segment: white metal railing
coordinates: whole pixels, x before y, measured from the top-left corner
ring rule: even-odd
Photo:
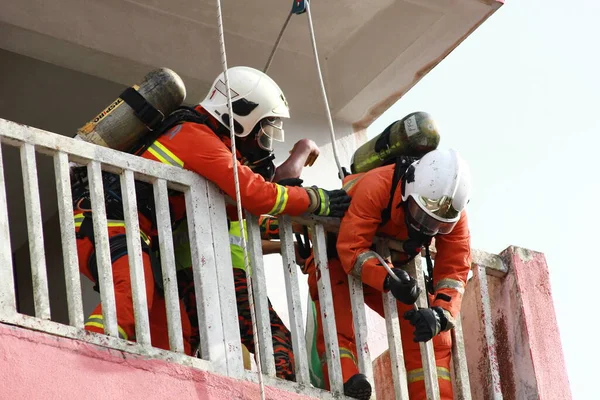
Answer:
[[[22,314],[17,311],[7,208],[5,173],[0,150],[0,321],[81,340],[125,351],[154,356],[237,378],[257,381],[256,373],[243,370],[224,198],[216,186],[191,172],[0,119],[0,147],[7,146],[20,148],[33,284],[35,317]],[[311,217],[279,217],[284,273],[295,362],[296,383],[286,382],[276,378],[258,218],[248,214],[247,221],[255,296],[258,337],[265,384],[321,398],[336,397],[344,393],[329,272],[327,266],[326,231],[337,231],[340,220]],[[106,336],[83,331],[84,319],[73,216],[69,161],[87,166],[91,197],[100,290]],[[331,393],[310,387],[309,369],[302,318],[300,292],[295,261],[292,221],[311,227],[316,266],[320,272],[318,287],[324,332]],[[154,189],[165,298],[166,302],[170,351],[151,348],[151,344],[134,180],[150,182]],[[118,338],[115,303],[102,179],[102,170],[118,174],[122,188],[136,327],[136,344]],[[35,157],[37,152],[52,156],[54,160],[60,229],[68,304],[69,326],[51,321],[36,162]],[[167,189],[179,190],[185,194],[200,333],[200,359],[184,355]],[[393,380],[397,399],[409,399],[396,302],[389,292],[383,298]],[[350,276],[349,281],[357,345],[359,369],[374,384],[372,362],[367,343],[367,329],[362,283]],[[494,345],[485,274],[506,275],[506,268],[498,256],[474,251],[474,279],[479,280],[485,321],[488,344]],[[456,399],[471,399],[460,318],[457,325],[454,331],[453,370]],[[439,399],[439,392],[433,347],[430,342],[420,344],[428,399]],[[408,266],[408,271],[424,287],[420,256]],[[385,257],[391,249],[401,249],[399,242],[384,240],[378,242],[378,252]],[[498,363],[490,359],[490,375],[495,383],[499,381]],[[426,290],[416,304],[421,307],[427,307]],[[493,392],[493,399],[501,399],[501,393]]]

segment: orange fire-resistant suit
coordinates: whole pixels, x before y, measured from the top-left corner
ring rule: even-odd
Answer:
[[[142,157],[193,171],[216,183],[228,196],[235,197],[232,156],[229,138],[218,136],[214,133],[218,126],[218,122],[201,108],[197,105],[196,110],[206,115],[208,119],[206,125],[186,122],[175,126],[161,136],[143,153]],[[287,187],[268,182],[249,168],[237,162],[235,166],[238,171],[241,199],[245,209],[257,215],[265,214],[276,215],[282,214],[299,215],[307,211],[309,207],[309,197],[306,191],[299,187]],[[126,255],[112,261],[119,333],[124,339],[135,340],[135,328],[128,257]],[[153,346],[168,349],[168,343],[164,299],[155,289],[150,260],[147,254],[143,253],[144,266],[152,340]],[[93,245],[89,238],[78,236],[77,243],[80,271],[94,281],[88,262],[93,251]],[[90,331],[104,333],[101,304],[86,321],[85,328]],[[172,196],[170,200],[171,218],[176,221],[185,217],[185,205],[183,196]],[[156,233],[148,220],[140,214],[140,230],[145,241],[157,240]],[[109,220],[108,229],[110,238],[126,233],[124,221]],[[189,353],[190,324],[181,304],[185,351]],[[77,233],[83,219],[82,210],[74,209]]]
[[[384,226],[380,226],[382,210],[387,207],[390,195],[394,165],[390,165],[361,174],[351,175],[344,180],[344,187],[352,197],[352,202],[341,224],[337,241],[337,256],[329,256],[329,271],[331,279],[337,334],[344,382],[358,372],[352,314],[347,274],[361,278],[363,283],[365,303],[376,312],[383,316],[382,292],[387,273],[374,256],[372,250],[374,237],[377,232],[399,240],[409,239],[402,207],[396,207],[401,201],[401,184],[395,191],[391,217]],[[452,316],[457,319],[470,265],[470,237],[466,215],[464,211],[451,234],[435,236],[437,252],[433,277],[435,292],[429,299],[430,306],[438,306],[450,312]],[[414,400],[420,400],[426,398],[419,344],[412,341],[414,327],[401,316],[413,307],[397,302],[410,398]],[[444,331],[433,338],[441,398],[451,400],[453,396],[450,378],[451,336],[450,331]],[[312,257],[307,262],[310,292],[313,300],[318,300],[317,282],[319,275]],[[323,332],[320,327],[317,338],[317,348],[321,356],[325,353]],[[321,328],[320,312],[317,320]],[[327,369],[323,373],[327,381]]]

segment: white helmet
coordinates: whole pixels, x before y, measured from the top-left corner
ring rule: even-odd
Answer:
[[[228,69],[228,74],[234,117],[234,124],[235,134],[239,137],[247,137],[260,122],[260,129],[257,133],[258,144],[265,150],[272,151],[272,140],[283,141],[284,135],[282,118],[289,118],[289,107],[284,95],[280,88],[269,76],[258,70],[248,67],[241,66]],[[214,82],[207,96],[200,104],[208,112],[226,127],[229,128],[229,115],[224,76],[222,72]]]
[[[471,176],[469,168],[465,161],[461,158],[457,151],[451,150],[433,150],[411,165],[407,170],[404,176],[404,182],[402,198],[406,205],[408,223],[415,229],[426,235],[445,234],[450,233],[460,218],[461,213],[469,201],[471,188]]]

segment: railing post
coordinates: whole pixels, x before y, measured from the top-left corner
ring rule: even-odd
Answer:
[[[71,188],[69,165],[68,155],[63,152],[57,152],[54,156],[54,166],[57,188],[58,209],[60,224],[62,249],[68,308],[69,319],[70,325],[80,329],[84,329],[84,320],[81,288],[81,284],[75,234],[75,229],[73,215],[73,202]]]
[[[109,246],[109,242],[103,183],[101,166],[99,162],[93,160],[88,163],[88,177],[93,223],[95,247],[98,273],[98,282],[100,290],[103,317],[104,333],[110,336],[118,337],[117,319],[111,260]]]
[[[364,300],[363,285],[362,281],[348,274],[348,280],[355,334],[355,338],[359,371],[367,376],[368,380],[374,385],[373,369],[372,362],[368,345],[368,334]]]
[[[263,373],[274,377],[276,373],[274,358],[267,292],[262,250],[262,244],[259,225],[258,224],[258,217],[246,212],[246,218],[248,237],[249,266],[250,270],[246,272],[247,279],[251,281],[251,285],[254,296],[254,305],[258,337],[258,343],[255,343],[255,347],[260,346],[260,353],[261,365]],[[243,235],[243,226],[241,226],[242,232]],[[250,292],[250,284],[248,289]]]
[[[392,371],[392,376],[394,387],[395,398],[398,400],[409,400],[406,371],[402,345],[402,337],[400,329],[398,313],[398,302],[390,291],[382,294],[382,298],[386,325],[390,359],[390,364]],[[389,258],[389,247],[381,240],[377,245],[377,250],[381,257],[385,259]]]
[[[154,183],[154,193],[156,218],[159,235],[159,246],[162,274],[167,317],[170,349],[176,352],[184,352],[184,346],[183,342],[180,309],[174,252],[171,222],[171,218],[169,210],[167,182],[163,179],[157,179]]]
[[[206,221],[209,208],[207,194],[207,185],[204,180],[198,179],[185,192],[186,211],[191,252],[194,285],[196,296],[196,302],[200,335],[200,357],[213,363],[216,372],[224,375],[228,373],[227,367],[229,355],[226,350],[226,344],[224,336],[222,319],[233,310],[223,308],[219,296],[219,289],[222,283],[217,276],[217,265],[210,221]],[[219,242],[227,241],[227,237],[219,237]],[[223,262],[222,269],[226,268],[229,263]],[[233,313],[237,320],[237,311]]]
[[[461,316],[459,315],[455,322],[455,327],[452,331],[452,351],[453,371],[454,377],[453,382],[453,386],[455,397],[461,400],[471,400],[471,393],[467,361],[465,351]]]
[[[11,316],[16,313],[16,301],[13,268],[12,252],[10,236],[6,190],[6,183],[4,173],[2,147],[2,143],[0,140],[0,313],[4,316]]]
[[[135,182],[133,172],[129,170],[124,170],[121,175],[120,179],[123,202],[123,208],[126,227],[127,251],[130,271],[132,296],[135,320],[136,343],[151,346],[151,341],[149,323],[149,315],[147,307],[147,299],[140,233],[135,186]]]
[[[439,385],[437,375],[437,369],[433,345],[433,341],[424,342],[419,343],[423,368],[427,398],[429,400],[439,400],[440,396]],[[428,308],[427,292],[421,264],[421,257],[418,256],[407,265],[407,272],[417,280],[419,286],[422,290],[416,305],[420,308]]]
[[[313,241],[316,266],[320,275],[317,286],[318,286],[319,301],[321,310],[321,317],[325,342],[328,371],[331,392],[335,394],[343,394],[343,381],[341,368],[334,309],[330,278],[328,266],[327,253],[324,227],[318,223],[314,225],[314,236]]]
[[[279,216],[279,226],[281,245],[281,252],[283,263],[289,315],[295,363],[295,368],[296,382],[308,385],[310,382],[308,360],[305,341],[303,332],[302,313],[300,301],[300,294],[297,273],[297,266],[295,260],[295,254],[292,224],[289,216]]]
[[[221,317],[228,371],[228,375],[235,378],[241,378],[244,373],[241,345],[241,341],[238,318],[230,246],[224,197],[219,188],[211,182],[206,182],[210,222],[210,227],[212,234],[212,243],[216,265],[218,291],[221,309],[223,313]]]
[[[488,368],[487,375],[491,383],[488,388],[489,392],[488,395],[491,400],[502,400],[503,398],[500,381],[500,376],[499,367],[496,349],[496,343],[494,331],[489,290],[485,267],[477,264],[473,264],[473,271],[474,277],[479,283],[479,299],[482,309],[482,316],[484,328],[485,341],[488,360],[487,367]]]
[[[50,310],[48,282],[44,244],[43,229],[37,172],[35,146],[25,142],[21,147],[21,161],[23,178],[24,194],[29,244],[30,262],[32,277],[34,300],[35,313],[36,317],[43,319],[50,319]]]

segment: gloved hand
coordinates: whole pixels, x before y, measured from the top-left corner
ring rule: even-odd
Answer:
[[[421,308],[417,310],[413,310],[407,311],[404,315],[404,319],[410,321],[410,324],[415,327],[413,342],[426,342],[432,339],[433,337],[446,329],[448,321],[441,307],[432,307],[430,308]]]
[[[274,183],[276,183],[282,186],[302,186],[303,180],[299,178],[284,178]]]
[[[307,211],[319,216],[342,217],[350,205],[351,197],[345,192],[347,191],[341,189],[330,191],[314,186],[313,187],[305,188],[310,198],[310,204]]]
[[[388,275],[384,284],[384,290],[390,290],[393,296],[399,301],[405,304],[410,305],[415,303],[421,291],[416,280],[411,277],[407,272],[399,268],[392,268],[393,273],[401,280],[399,282]]]

